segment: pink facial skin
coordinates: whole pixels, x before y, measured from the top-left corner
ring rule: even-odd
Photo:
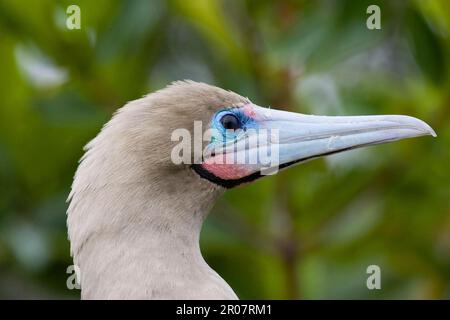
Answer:
[[[226,180],[233,180],[242,178],[251,174],[253,170],[252,166],[243,165],[237,164],[231,164],[209,163],[206,162],[202,164],[203,168],[215,175],[217,177]]]
[[[260,121],[265,120],[264,117],[264,116],[261,112],[257,112],[256,109],[257,108],[262,109],[250,103],[243,105],[242,109],[245,115],[257,121]]]
[[[255,118],[256,116],[256,112],[255,112],[252,104],[250,103],[246,104],[242,107],[242,108],[245,115],[251,118]]]

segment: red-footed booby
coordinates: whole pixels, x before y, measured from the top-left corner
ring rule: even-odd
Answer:
[[[117,111],[96,137],[87,145],[74,179],[70,196],[67,222],[72,255],[81,275],[81,298],[86,299],[238,299],[233,290],[204,260],[200,251],[199,238],[202,225],[216,199],[227,189],[262,177],[268,165],[257,156],[251,162],[247,159],[262,150],[278,161],[272,162],[280,169],[314,158],[356,148],[424,135],[435,135],[433,129],[423,121],[412,117],[396,115],[370,116],[313,116],[260,107],[238,94],[205,84],[191,81],[178,81],[161,90],[129,103]],[[206,152],[192,152],[187,161],[173,161],[173,151],[180,143],[173,139],[173,133],[180,129],[194,136],[196,122],[202,124],[202,134],[211,129],[215,133],[203,142]],[[264,143],[248,143],[264,129],[270,133]],[[231,156],[234,160],[244,153],[249,157],[244,161],[213,161],[224,156]]]

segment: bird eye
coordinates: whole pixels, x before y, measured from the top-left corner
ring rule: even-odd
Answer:
[[[241,124],[239,120],[235,115],[231,114],[226,114],[220,119],[220,123],[221,123],[224,129],[229,130],[236,130],[240,128],[241,128]]]

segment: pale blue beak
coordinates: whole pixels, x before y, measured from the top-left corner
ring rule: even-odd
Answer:
[[[257,120],[259,127],[271,130],[275,129],[279,131],[278,147],[280,168],[288,165],[314,158],[347,150],[409,138],[427,135],[436,137],[436,133],[427,123],[414,117],[398,115],[352,116],[315,116],[264,108],[252,105],[254,116]]]
[[[409,138],[427,135],[436,136],[435,132],[428,124],[414,117],[398,115],[362,116],[318,116],[301,114],[265,108],[251,104],[247,104],[239,109],[246,121],[243,128],[229,133],[223,143],[216,143],[209,146],[202,165],[197,167],[199,173],[207,172],[207,178],[226,187],[232,187],[242,183],[252,181],[264,175],[273,174],[286,167],[315,158],[361,147],[384,143]],[[222,133],[216,132],[218,142]]]

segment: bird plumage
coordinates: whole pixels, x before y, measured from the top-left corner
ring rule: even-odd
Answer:
[[[173,84],[164,89],[129,103],[117,111],[113,117],[103,128],[97,137],[89,143],[75,176],[70,197],[67,222],[73,258],[81,273],[82,299],[102,298],[173,299],[202,298],[235,299],[234,291],[205,262],[200,252],[199,237],[202,224],[214,202],[222,193],[224,189],[198,176],[187,166],[175,166],[170,160],[170,151],[175,143],[170,140],[171,132],[177,128],[193,129],[193,119],[207,122],[218,108],[243,104],[249,101],[234,93],[201,83],[182,81]]]

